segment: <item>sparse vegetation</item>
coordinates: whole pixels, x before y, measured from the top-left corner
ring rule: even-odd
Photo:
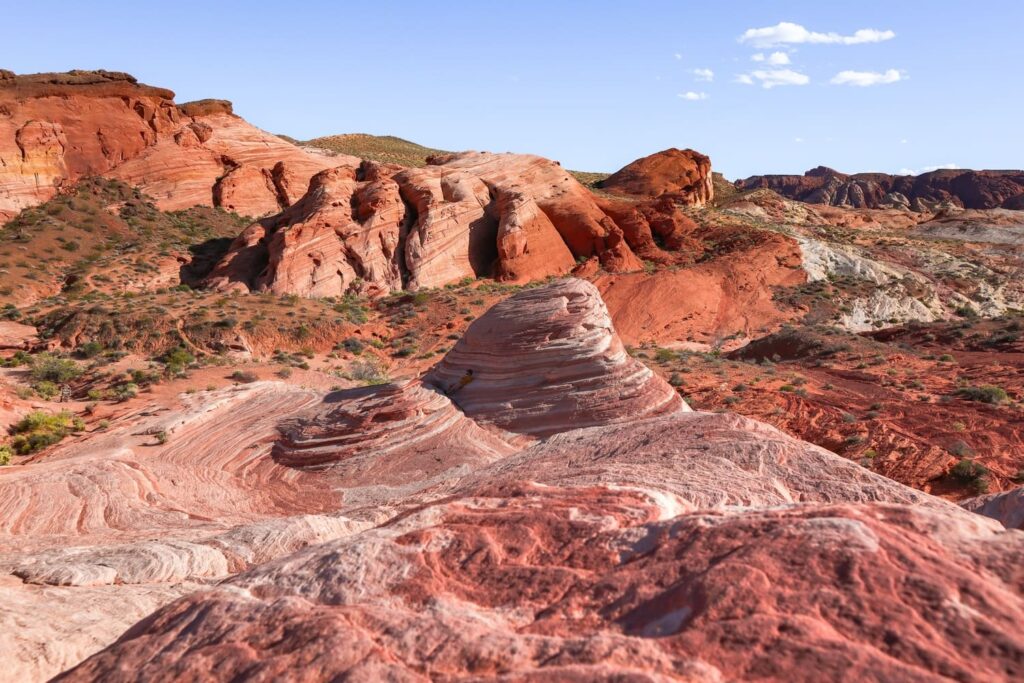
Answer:
[[[10,429],[14,436],[9,447],[18,455],[26,455],[36,452],[59,442],[69,434],[84,429],[84,422],[66,410],[58,413],[49,413],[42,411],[33,411],[24,417]]]

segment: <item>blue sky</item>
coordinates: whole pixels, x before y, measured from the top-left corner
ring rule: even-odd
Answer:
[[[175,90],[179,101],[209,97],[231,99],[237,112],[261,128],[302,138],[345,132],[393,134],[438,148],[531,152],[557,159],[570,168],[607,171],[665,147],[692,147],[711,155],[714,167],[732,178],[767,172],[801,172],[821,163],[847,172],[917,170],[946,165],[980,168],[1024,168],[1024,40],[1024,3],[1019,0],[840,2],[542,2],[526,1],[366,2],[20,2],[0,0],[6,31],[0,47],[0,67],[23,73],[90,67],[129,71],[145,82]]]

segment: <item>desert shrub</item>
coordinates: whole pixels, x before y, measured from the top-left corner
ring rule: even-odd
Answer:
[[[113,388],[112,395],[114,399],[120,402],[126,401],[138,395],[139,387],[135,382],[126,382]]]
[[[779,391],[789,393],[794,392],[797,388],[791,384],[785,384],[779,387]]]
[[[171,376],[178,376],[184,374],[185,369],[195,362],[195,356],[183,347],[179,346],[167,352],[161,359],[165,366],[166,373]]]
[[[355,337],[349,337],[342,342],[341,347],[347,351],[355,355],[360,355],[365,348],[365,344],[359,339]]]
[[[676,387],[682,386],[684,384],[684,380],[679,372],[673,372],[668,381],[671,386]]]
[[[83,372],[73,360],[61,358],[51,353],[40,353],[31,359],[31,376],[38,381],[47,381],[59,384],[68,382],[80,376]]]
[[[976,492],[983,493],[988,490],[988,485],[987,476],[989,472],[988,468],[982,464],[970,459],[964,458],[957,462],[951,470],[950,475],[952,478],[970,487]]]
[[[659,348],[655,354],[655,361],[659,363],[666,363],[675,360],[677,356],[676,352],[669,349]]]
[[[32,385],[33,389],[39,397],[45,400],[50,400],[58,396],[60,392],[58,385],[50,381],[43,381],[37,382]]]
[[[241,383],[252,383],[258,381],[259,377],[254,371],[242,370],[235,370],[228,378],[232,380]]]
[[[51,445],[58,443],[70,433],[84,429],[84,424],[81,419],[75,417],[69,412],[49,413],[42,411],[32,411],[10,429],[15,434],[10,446],[14,452],[23,455],[33,453]]]
[[[9,465],[13,454],[12,448],[8,445],[0,445],[0,466]]]
[[[277,376],[283,379],[288,379],[292,374],[291,368],[286,367],[281,369],[276,372]]]
[[[356,360],[350,363],[345,376],[354,381],[358,381],[368,385],[385,384],[388,380],[387,372],[380,362],[375,359],[366,359],[364,360]]]
[[[104,347],[101,343],[94,341],[90,341],[79,346],[76,350],[77,354],[83,358],[94,358],[104,351]]]
[[[957,395],[967,400],[992,404],[999,404],[1007,401],[1009,397],[1006,391],[1000,387],[992,385],[984,385],[980,387],[963,387],[957,390]]]

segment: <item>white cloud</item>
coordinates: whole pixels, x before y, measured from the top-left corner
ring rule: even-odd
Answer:
[[[800,137],[795,137],[794,140],[795,143],[803,143],[804,141],[804,139]]]
[[[791,63],[788,54],[784,52],[779,51],[771,53],[768,58],[768,63],[772,65],[787,65]]]
[[[899,70],[893,69],[888,69],[884,73],[878,72],[860,71],[846,70],[839,73],[831,79],[831,83],[837,85],[848,85],[860,87],[865,87],[882,84],[889,84],[898,82],[904,79],[903,75]]]
[[[938,170],[954,170],[962,168],[954,163],[946,164],[922,167],[921,169],[916,169],[902,168],[896,173],[899,175],[918,175]]]
[[[822,33],[810,31],[801,25],[789,22],[781,22],[775,26],[749,29],[739,38],[739,42],[748,43],[758,48],[764,48],[787,44],[800,44],[804,43],[819,44],[839,44],[848,45],[880,42],[894,38],[895,34],[892,30],[861,29],[856,31],[851,35],[844,36],[834,32]]]
[[[674,58],[678,61],[682,60],[683,57],[681,53],[674,53]]]
[[[901,145],[902,144],[906,144],[908,143],[908,139],[904,139],[906,138],[900,140]]]
[[[809,83],[810,79],[807,75],[788,69],[773,69],[771,70],[756,70],[748,74],[742,74],[736,77],[736,82],[752,85],[756,82],[766,89],[770,89],[777,86],[794,85],[801,86]]]
[[[764,54],[762,53],[756,53],[751,56],[751,60],[755,62],[764,62],[766,58]]]
[[[699,68],[691,70],[697,81],[708,82],[712,82],[714,78],[714,74],[713,70],[706,68]]]
[[[689,91],[684,93],[679,93],[677,96],[682,99],[689,101],[694,101],[705,100],[709,98],[709,94],[702,92],[697,92]]]

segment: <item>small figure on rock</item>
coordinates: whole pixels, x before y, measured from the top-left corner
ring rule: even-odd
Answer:
[[[458,392],[474,380],[473,369],[467,369],[465,374],[461,377],[457,383],[450,386],[448,388],[445,392],[446,395],[450,396]]]

